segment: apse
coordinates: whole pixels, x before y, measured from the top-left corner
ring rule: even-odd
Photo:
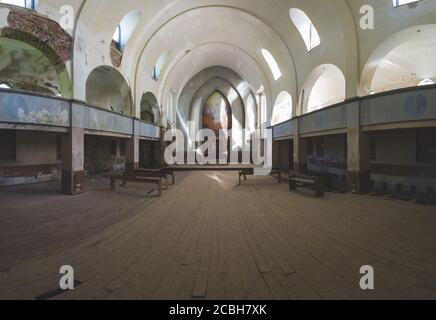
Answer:
[[[207,102],[214,100],[217,104],[224,106],[224,100],[229,112],[222,112],[223,115],[226,114],[231,124],[232,133],[234,138],[233,145],[233,150],[241,150],[249,139],[249,135],[255,130],[257,124],[256,121],[257,110],[256,99],[251,86],[240,76],[230,69],[217,66],[203,70],[191,79],[186,85],[182,91],[177,103],[177,127],[182,130],[187,138],[188,145],[192,147],[194,143],[191,138],[194,134],[203,128],[203,124],[205,119],[203,110]],[[210,126],[215,132],[219,126]],[[209,117],[207,123],[214,123]],[[215,119],[220,118],[216,115]]]
[[[203,112],[203,129],[208,129],[214,131],[218,136],[221,130],[232,130],[232,113],[230,105],[228,101],[219,91],[214,91],[206,101],[204,105]]]

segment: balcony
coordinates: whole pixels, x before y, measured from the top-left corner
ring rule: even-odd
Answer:
[[[85,103],[73,100],[69,100],[20,91],[0,89],[0,128],[7,129],[63,132],[67,132],[72,128],[83,128],[87,133],[94,134],[100,134],[110,136],[115,136],[130,137],[136,134],[142,139],[158,140],[160,137],[160,127],[137,119],[85,104]]]
[[[303,135],[336,133],[345,132],[348,127],[358,124],[366,131],[400,128],[408,128],[430,126],[436,126],[436,85],[430,86],[408,88],[357,98],[316,111],[290,120],[272,127],[273,131],[273,136],[275,140],[286,139],[292,138],[296,133]]]

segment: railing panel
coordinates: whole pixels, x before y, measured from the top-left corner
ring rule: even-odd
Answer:
[[[338,129],[342,129],[347,127],[347,123],[348,109],[349,104],[344,104],[335,107],[329,108],[310,114],[304,116],[300,118],[300,122],[301,126],[300,133],[305,134]]]
[[[362,99],[361,108],[361,119],[363,125],[371,125],[422,120],[432,120],[436,119],[436,89],[430,88],[419,88],[421,89],[407,91],[403,91],[395,93],[387,93],[384,95],[379,95]]]
[[[133,122],[132,118],[121,115],[116,114],[106,110],[94,108],[82,105],[77,104],[73,104],[73,109],[72,113],[73,117],[73,127],[81,128],[89,130],[117,133],[121,134],[132,135],[133,131]]]
[[[0,122],[19,124],[42,125],[62,127],[69,127],[70,123],[70,103],[66,101],[34,95],[22,94],[15,92],[0,91]]]
[[[139,135],[139,136],[144,138],[159,139],[160,137],[160,127],[159,127],[155,125],[151,124],[135,119],[135,134]]]
[[[273,137],[274,139],[278,139],[287,137],[291,137],[294,133],[295,125],[297,120],[291,120],[277,125],[273,127]]]

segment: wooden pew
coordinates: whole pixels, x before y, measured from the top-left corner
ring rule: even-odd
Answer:
[[[171,176],[172,180],[172,185],[175,185],[176,182],[175,179],[174,171],[169,169],[136,169],[135,172],[148,173],[162,173],[168,175],[166,176]]]
[[[139,170],[135,170],[131,173],[126,173],[123,175],[128,176],[134,176],[142,178],[159,178],[164,180],[165,181],[165,185],[164,190],[167,190],[169,187],[168,179],[168,175],[166,173],[158,171],[151,171],[151,172]]]
[[[156,184],[158,188],[158,192],[160,197],[162,194],[162,185],[161,178],[148,178],[133,176],[121,175],[123,176],[117,175],[112,175],[114,176],[110,176],[111,191],[116,189],[116,182],[119,181],[123,182],[123,186],[127,186],[127,182],[134,182],[152,184]]]
[[[323,197],[324,195],[323,189],[322,186],[321,178],[319,177],[300,175],[290,175],[289,180],[289,189],[291,190],[295,190],[299,187],[308,188],[314,191],[315,193],[315,197]]]
[[[254,176],[254,169],[244,169],[240,171],[239,172],[239,185],[243,184],[242,183],[242,177],[244,177],[244,180],[247,181],[247,176]],[[281,170],[279,170],[273,169],[270,174],[271,175],[277,175],[278,177],[278,182],[281,183],[282,183],[282,174]]]

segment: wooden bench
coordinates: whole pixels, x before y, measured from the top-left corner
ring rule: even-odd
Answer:
[[[324,193],[322,187],[321,179],[318,177],[307,176],[299,175],[298,176],[294,175],[290,175],[289,180],[289,186],[290,190],[295,190],[299,187],[308,188],[314,191],[315,193],[315,197],[323,197]]]
[[[133,175],[137,177],[144,178],[159,178],[164,180],[165,181],[165,185],[164,190],[167,190],[169,187],[168,180],[168,176],[166,173],[158,171],[149,171],[151,172],[139,170],[134,170],[132,174],[127,173],[123,174],[129,176],[129,175]]]
[[[131,176],[123,175],[121,176],[117,175],[113,175],[115,176],[110,176],[111,190],[115,190],[116,188],[116,181],[120,181],[123,182],[123,186],[127,186],[127,182],[136,182],[141,183],[156,184],[158,188],[158,193],[160,197],[162,194],[162,185],[161,178],[147,178],[135,176]]]
[[[173,170],[165,169],[136,169],[135,172],[148,173],[157,173],[164,174],[168,176],[171,176],[172,180],[172,185],[175,185],[175,177],[174,172]]]
[[[244,169],[240,171],[239,172],[239,185],[243,184],[242,183],[242,177],[244,177],[244,180],[247,181],[247,176],[253,176],[254,174],[254,169]],[[278,177],[278,182],[281,183],[282,181],[282,174],[281,170],[272,170],[270,174],[271,175],[277,175]]]

